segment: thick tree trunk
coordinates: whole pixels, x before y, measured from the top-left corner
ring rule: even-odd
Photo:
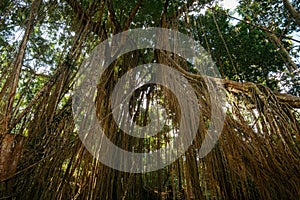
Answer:
[[[22,154],[22,149],[25,139],[26,138],[20,135],[9,134],[5,134],[0,136],[0,181],[3,181],[7,179],[11,176],[16,172],[18,162]]]

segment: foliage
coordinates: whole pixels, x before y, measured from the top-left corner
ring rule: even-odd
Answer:
[[[233,24],[228,17],[228,12],[217,6],[200,15],[199,11],[206,5],[210,5],[211,1],[178,0],[154,1],[136,0],[132,1],[112,0],[101,1],[87,0],[51,0],[47,1],[35,0],[6,0],[0,2],[0,65],[0,82],[0,146],[6,135],[15,134],[26,137],[22,151],[23,155],[18,162],[17,170],[0,179],[0,198],[29,199],[211,199],[299,199],[300,135],[299,112],[300,100],[295,96],[275,92],[295,77],[299,77],[296,71],[289,71],[291,56],[296,56],[288,38],[291,32],[299,29],[279,2],[240,1],[239,12],[244,21]],[[140,152],[150,152],[167,145],[171,145],[178,132],[180,113],[178,102],[168,89],[158,85],[149,84],[136,90],[131,99],[131,116],[141,125],[149,124],[149,114],[158,110],[154,107],[159,105],[167,110],[167,122],[160,133],[145,140],[129,136],[121,130],[113,119],[110,105],[111,95],[115,85],[124,73],[135,66],[146,63],[156,62],[166,64],[182,73],[193,87],[198,98],[198,103],[202,110],[197,135],[187,152],[172,164],[158,171],[144,174],[123,173],[109,168],[93,158],[86,149],[79,138],[72,114],[72,89],[79,67],[84,59],[99,43],[112,35],[128,29],[128,28],[157,26],[179,30],[194,37],[212,56],[220,70],[224,79],[219,79],[200,76],[187,62],[175,55],[151,49],[130,52],[118,58],[105,72],[97,86],[98,91],[95,104],[100,122],[107,136],[117,145],[126,150]],[[216,104],[227,112],[222,134],[215,148],[204,158],[200,158],[198,152],[211,120],[211,110],[210,91],[206,84],[205,79],[212,81],[217,86],[225,86],[226,105]],[[283,81],[275,76],[284,72]],[[290,87],[291,91],[298,92],[297,87]],[[161,119],[162,113],[158,111],[157,117]],[[191,11],[197,14],[191,17]]]
[[[223,77],[233,80],[240,81],[249,81],[265,85],[275,90],[280,90],[278,82],[280,82],[273,75],[284,71],[285,62],[282,58],[281,54],[283,53],[269,38],[265,31],[258,27],[252,26],[242,21],[232,24],[228,11],[227,11],[217,7],[213,9],[206,11],[205,15],[193,16],[191,24],[195,24],[198,25],[192,28],[194,35],[212,56]],[[286,49],[291,49],[291,43],[282,40]]]

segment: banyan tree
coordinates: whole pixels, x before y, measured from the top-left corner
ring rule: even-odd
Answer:
[[[288,36],[288,28],[299,30],[297,4],[293,5],[288,1],[275,1],[274,12],[282,10],[285,16],[280,16],[287,28],[280,32],[282,26],[266,21],[259,23],[254,20],[266,20],[256,13],[269,11],[254,10],[253,1],[247,11],[244,6],[246,1],[241,1],[240,11],[246,10],[247,17],[236,25],[228,23],[229,13],[220,8],[214,1],[178,0],[147,1],[143,0],[124,1],[120,0],[5,0],[0,2],[0,52],[0,98],[0,199],[150,199],[300,199],[300,125],[299,70],[299,64],[289,45],[297,40]],[[188,135],[191,127],[196,127],[195,135],[184,153],[167,165],[157,169],[138,173],[115,169],[97,159],[87,148],[79,134],[74,110],[75,90],[78,78],[100,43],[119,33],[138,28],[146,29],[152,26],[180,32],[194,39],[209,54],[220,72],[220,78],[213,73],[199,73],[190,60],[166,50],[149,48],[131,50],[115,58],[103,72],[95,87],[95,97],[91,103],[95,111],[97,120],[105,135],[113,144],[126,151],[142,153],[150,153],[173,144],[180,135]],[[193,101],[193,106],[183,114],[180,101],[171,89],[161,84],[149,83],[135,89],[128,100],[130,118],[141,127],[145,127],[156,118],[165,118],[163,127],[157,134],[142,138],[131,136],[119,127],[122,121],[117,122],[113,116],[112,99],[114,89],[124,74],[138,66],[150,63],[163,64],[180,73],[191,87],[196,98],[185,102]],[[217,109],[223,113],[216,120],[222,124],[216,143],[205,156],[200,155],[203,142],[207,136],[214,117],[212,113]],[[180,128],[180,120],[191,113],[198,108],[197,121],[190,120],[184,132]],[[282,82],[277,79],[282,71],[291,76]],[[245,55],[244,49],[250,48],[252,44],[259,44],[254,51]],[[173,79],[164,71],[158,73],[163,80]],[[84,80],[92,80],[94,71],[88,71]],[[146,168],[151,168],[156,162],[147,162]],[[110,157],[109,152],[102,151],[97,153]],[[288,94],[288,88],[296,92]],[[215,64],[207,62],[208,67]],[[159,159],[168,159],[162,155]],[[152,130],[143,129],[146,133]],[[218,96],[211,95],[220,92]],[[120,49],[125,47],[119,44]]]

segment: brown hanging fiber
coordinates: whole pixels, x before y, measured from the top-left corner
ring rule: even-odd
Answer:
[[[113,1],[93,1],[85,8],[75,0],[66,0],[65,3],[74,11],[72,28],[76,34],[68,44],[72,45],[65,50],[54,72],[30,101],[25,105],[24,109],[16,112],[7,123],[3,117],[4,106],[1,101],[0,131],[0,147],[10,146],[11,151],[5,152],[0,148],[0,173],[4,165],[3,158],[11,158],[18,163],[10,168],[9,173],[0,175],[0,199],[79,199],[124,200],[141,199],[145,200],[162,199],[168,200],[183,199],[300,199],[300,113],[300,98],[291,95],[279,94],[262,85],[247,82],[243,83],[198,75],[189,71],[189,64],[176,55],[156,50],[147,54],[142,50],[133,51],[119,57],[105,72],[97,87],[97,95],[95,102],[97,116],[106,135],[113,143],[124,149],[139,152],[148,152],[163,147],[174,139],[167,134],[170,129],[166,128],[158,134],[145,140],[129,136],[120,129],[112,117],[111,98],[114,87],[122,75],[134,67],[145,63],[150,56],[159,63],[165,64],[181,73],[189,82],[194,89],[201,112],[199,118],[198,131],[193,142],[185,154],[170,165],[156,171],[142,174],[125,173],[109,168],[93,158],[82,143],[75,128],[72,110],[72,98],[70,91],[74,83],[78,69],[84,58],[85,53],[90,51],[110,34],[127,30],[145,1],[138,1],[128,13],[126,20],[122,19],[115,15],[108,15],[117,11]],[[139,124],[148,124],[147,117],[150,112],[161,112],[152,105],[159,104],[166,108],[168,115],[166,122],[170,123],[177,132],[181,116],[177,98],[164,86],[149,84],[135,91],[131,101],[130,112]],[[217,89],[222,90],[226,103],[223,108],[226,113],[225,121],[221,136],[212,151],[205,158],[200,158],[198,153],[210,123],[212,106],[207,81],[211,81]],[[161,17],[166,27],[178,29],[179,19],[196,1],[190,0],[172,13],[165,11]],[[200,25],[185,24],[191,29]],[[8,142],[7,130],[9,135],[15,139]],[[16,71],[6,70],[13,75],[18,75]],[[222,106],[222,102],[218,102],[216,106]],[[21,123],[24,127],[19,129]],[[167,81],[169,77],[163,77]],[[147,107],[143,108],[144,103]]]

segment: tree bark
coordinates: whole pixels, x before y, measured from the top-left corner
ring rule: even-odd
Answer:
[[[30,15],[29,17],[29,21],[26,28],[24,36],[20,45],[19,48],[16,58],[13,64],[13,69],[10,75],[6,81],[4,86],[1,92],[0,93],[0,97],[7,95],[8,97],[6,101],[8,102],[4,105],[4,109],[0,109],[3,110],[5,114],[1,116],[0,123],[0,134],[3,134],[8,133],[9,128],[12,116],[13,108],[13,104],[15,97],[16,93],[22,66],[26,48],[27,44],[29,40],[29,37],[33,29],[36,19],[36,17],[38,13],[38,9],[41,2],[41,0],[36,0],[32,2]]]
[[[26,138],[20,135],[10,134],[0,135],[0,181],[3,181],[7,179],[11,176],[16,172],[18,162],[22,154],[22,149],[25,139]]]
[[[299,26],[300,26],[300,12],[297,11],[289,1],[290,0],[283,0],[284,5],[285,7],[291,15],[295,20],[296,24]]]

